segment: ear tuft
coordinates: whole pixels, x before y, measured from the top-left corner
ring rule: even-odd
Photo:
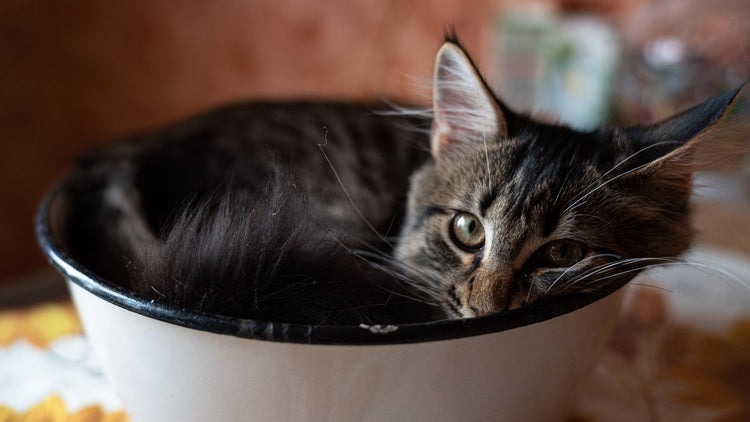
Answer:
[[[449,43],[461,46],[461,43],[460,43],[454,26],[449,26],[444,32],[444,43]]]
[[[743,86],[741,86],[731,91],[714,97],[700,104],[650,127],[646,128],[646,132],[650,139],[675,141],[683,144],[693,139],[719,121],[727,114]]]
[[[695,171],[712,170],[738,164],[747,153],[750,142],[747,127],[743,128],[743,122],[730,121],[729,115],[742,87],[715,97],[659,123],[646,128],[632,128],[626,131],[629,137],[645,150],[659,154],[655,157],[651,157],[627,178],[636,179],[646,177],[652,188],[659,191],[652,196],[667,198],[676,203],[686,202],[690,195],[692,175]]]
[[[741,86],[733,90],[715,97],[661,122],[641,130],[637,137],[649,144],[661,143],[673,146],[663,156],[653,161],[653,165],[662,162],[659,167],[672,167],[676,170],[692,173],[694,171],[707,170],[722,166],[729,161],[734,161],[747,153],[750,139],[739,126],[743,122],[732,122],[728,118],[742,88]]]
[[[469,57],[459,44],[448,40],[441,47],[436,58],[433,86],[433,97],[434,117],[431,142],[432,153],[435,158],[439,157],[443,152],[473,143],[494,141],[498,137],[507,137],[507,128],[501,111],[494,97]]]

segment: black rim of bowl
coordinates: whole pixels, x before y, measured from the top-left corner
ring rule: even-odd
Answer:
[[[68,279],[90,293],[121,308],[168,323],[214,333],[259,340],[307,344],[342,345],[402,344],[455,339],[504,331],[540,322],[572,312],[607,296],[622,287],[625,283],[607,286],[594,293],[563,296],[533,303],[518,309],[475,318],[446,320],[386,326],[374,325],[345,326],[300,324],[253,320],[195,311],[175,306],[168,303],[140,296],[91,272],[72,257],[53,234],[50,217],[52,203],[59,195],[64,193],[67,179],[63,179],[47,192],[41,203],[35,222],[36,236],[43,252],[51,264]]]

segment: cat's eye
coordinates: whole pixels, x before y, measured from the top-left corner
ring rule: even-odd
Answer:
[[[539,249],[537,253],[543,267],[569,267],[577,263],[583,259],[586,253],[585,247],[578,242],[571,240],[556,240],[548,243]]]
[[[459,247],[470,250],[475,250],[483,246],[485,238],[484,227],[476,216],[469,213],[461,213],[454,214],[451,223],[451,229],[452,237]]]

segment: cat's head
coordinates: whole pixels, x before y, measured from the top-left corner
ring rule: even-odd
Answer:
[[[456,42],[448,39],[438,52],[434,74],[433,97],[434,118],[431,134],[432,159],[413,175],[406,218],[395,257],[439,293],[437,298],[452,317],[469,317],[515,308],[547,296],[589,291],[629,280],[645,267],[665,263],[688,248],[692,237],[689,214],[692,174],[703,161],[711,161],[744,147],[722,145],[721,140],[708,138],[735,98],[737,91],[722,95],[660,123],[647,127],[609,128],[585,132],[539,122],[512,111],[495,97],[463,48]]]

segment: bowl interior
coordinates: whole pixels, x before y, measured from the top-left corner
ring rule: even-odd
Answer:
[[[73,283],[114,305],[165,322],[199,330],[245,338],[292,343],[351,345],[366,344],[395,344],[445,340],[480,335],[508,330],[548,320],[574,311],[606,297],[620,288],[623,284],[607,286],[592,293],[568,295],[538,301],[518,309],[475,318],[433,321],[429,322],[383,326],[379,325],[347,326],[296,324],[246,319],[194,311],[174,306],[166,302],[143,297],[95,273],[81,263],[70,251],[70,240],[81,241],[75,227],[71,209],[80,208],[78,197],[71,193],[71,178],[67,177],[51,189],[44,198],[36,219],[37,237],[43,251],[52,265]]]

